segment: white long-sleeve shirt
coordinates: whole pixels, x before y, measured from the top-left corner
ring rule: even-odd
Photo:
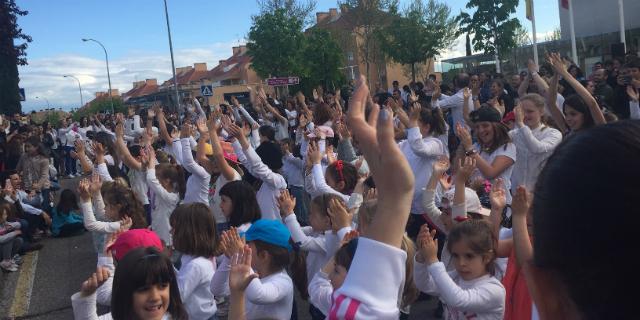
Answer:
[[[361,236],[358,241],[358,246],[349,271],[342,286],[333,293],[333,302],[329,312],[328,317],[332,319],[394,320],[398,319],[399,315],[398,300],[405,277],[406,261],[407,257],[406,252],[396,247]]]
[[[322,271],[318,271],[313,277],[311,281],[308,286],[308,290],[309,298],[310,303],[320,310],[323,314],[328,315],[332,304],[332,300],[333,288],[331,284],[327,274]]]
[[[83,220],[84,226],[87,230],[100,233],[112,233],[118,231],[120,228],[120,222],[108,222],[98,221],[95,216],[93,211],[92,202],[89,200],[81,203],[81,208],[83,215]]]
[[[445,319],[458,319],[499,320],[503,319],[505,307],[505,289],[501,282],[494,277],[488,274],[469,281],[464,280],[454,271],[447,273],[443,263],[439,262],[428,265],[415,261],[414,268],[414,280],[418,289],[428,294],[439,296],[444,305]]]
[[[182,146],[182,155],[183,167],[192,174],[187,180],[185,196],[183,202],[184,204],[199,202],[208,205],[209,203],[208,195],[211,176],[205,169],[194,161],[191,149],[190,140],[189,138],[182,138],[180,142]]]
[[[464,90],[461,89],[453,95],[449,96],[442,94],[440,99],[432,101],[433,103],[433,107],[438,107],[444,109],[451,109],[454,126],[454,133],[455,131],[455,124],[461,123],[459,124],[465,125],[463,114],[464,97],[463,94]],[[468,103],[469,107],[469,110],[473,110],[473,104],[470,98]]]
[[[220,263],[212,278],[210,285],[210,289],[216,298],[217,297],[230,296],[229,280],[230,264],[230,259],[224,255],[220,255]],[[250,227],[252,223],[246,223],[238,227],[238,232],[242,234],[247,231]]]
[[[97,266],[102,267],[108,269],[109,273],[109,277],[102,285],[97,288],[96,293],[96,297],[97,303],[107,306],[111,305],[112,292],[113,280],[115,273],[115,266],[113,262],[113,257],[109,256],[98,255],[98,259]]]
[[[317,232],[312,229],[312,227],[301,227],[297,220],[295,214],[289,214],[284,220],[284,222],[291,234],[291,237],[295,243],[299,243],[301,249],[308,252],[306,259],[306,265],[307,277],[310,278],[324,266],[331,257],[329,254],[330,250],[326,247],[328,243],[327,239],[331,237],[336,237],[331,230],[323,232]]]
[[[433,137],[422,137],[419,127],[414,127],[407,130],[407,140],[400,142],[399,147],[406,158],[414,174],[415,178],[414,195],[411,210],[411,214],[423,214],[421,198],[422,198],[422,190],[427,184],[431,176],[433,168],[433,163],[440,156],[446,155],[446,148],[442,142],[437,138]]]
[[[237,140],[232,144],[236,154],[243,154],[244,156],[241,162],[249,172],[257,179],[261,180],[262,184],[256,195],[257,201],[261,210],[261,217],[264,219],[269,219],[273,220],[280,219],[279,208],[277,202],[277,198],[282,190],[287,189],[287,184],[283,176],[274,172],[265,165],[251,146],[244,150]]]
[[[156,176],[156,170],[152,168],[147,170],[147,184],[154,194],[154,202],[152,205],[152,219],[151,227],[165,243],[168,247],[172,245],[172,241],[170,221],[170,216],[181,200],[179,193],[169,192],[162,186]]]
[[[562,140],[562,134],[556,129],[541,125],[532,130],[527,125],[510,131],[509,134],[516,147],[516,152],[517,160],[514,164],[511,179],[512,194],[515,190],[519,185],[525,185],[528,190],[533,190],[539,174],[547,159]]]
[[[181,267],[177,274],[177,281],[181,297],[190,319],[208,319],[215,315],[217,309],[214,297],[209,287],[214,274],[216,265],[212,260],[201,257],[196,257],[188,255],[183,255],[181,259]]]
[[[281,271],[259,279],[253,279],[249,284],[245,291],[245,310],[246,319],[270,319],[287,320],[291,318],[294,294],[293,282],[285,270]]]

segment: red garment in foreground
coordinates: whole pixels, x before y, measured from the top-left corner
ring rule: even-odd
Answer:
[[[523,270],[517,263],[515,253],[515,249],[512,249],[508,262],[506,271],[504,276],[502,282],[506,290],[505,309],[504,320],[530,320],[532,313],[532,300],[528,290],[528,288]]]

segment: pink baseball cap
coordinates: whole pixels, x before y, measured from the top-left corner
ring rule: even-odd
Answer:
[[[119,235],[115,242],[107,248],[112,252],[113,257],[117,260],[121,260],[129,251],[141,247],[154,247],[161,251],[163,250],[162,242],[155,232],[147,229],[132,229],[134,230],[129,230]]]

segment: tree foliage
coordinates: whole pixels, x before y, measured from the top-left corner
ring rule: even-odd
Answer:
[[[545,41],[556,41],[561,39],[561,32],[560,27],[557,27],[553,29],[550,34],[545,35]]]
[[[260,9],[260,15],[267,13],[272,13],[279,9],[285,10],[288,16],[294,17],[303,22],[303,26],[307,26],[314,22],[312,13],[313,13],[316,7],[316,0],[310,0],[302,1],[294,0],[256,0]]]
[[[370,82],[370,65],[382,58],[375,54],[379,51],[378,34],[385,24],[387,24],[390,16],[397,14],[398,0],[339,0],[338,4],[347,11],[344,15],[344,19],[351,25],[354,26],[354,32],[358,40],[358,49],[361,62],[365,64],[365,75]]]
[[[304,43],[304,35],[302,32],[302,21],[295,17],[288,15],[286,9],[277,9],[272,12],[267,12],[255,17],[248,35],[247,52],[252,58],[252,67],[260,77],[264,78],[280,76],[287,76],[300,74],[302,70],[302,59],[300,51]]]
[[[21,111],[21,106],[19,96],[19,89],[18,85],[19,79],[17,65],[27,65],[26,54],[28,43],[32,41],[31,37],[23,33],[23,30],[17,25],[17,17],[27,15],[28,11],[22,10],[17,6],[14,0],[0,0],[0,112],[4,114],[13,114]],[[21,43],[16,45],[16,40]]]
[[[414,0],[404,11],[402,15],[395,15],[389,24],[384,26],[379,33],[382,51],[396,62],[411,66],[413,82],[416,78],[415,64],[426,62],[430,58],[440,55],[442,51],[450,47],[458,36],[458,24],[456,19],[450,16],[451,9],[445,4],[430,0],[425,3],[421,0]]]
[[[309,33],[306,39],[306,44],[303,52],[305,73],[303,78],[304,88],[312,88],[321,85],[328,89],[339,88],[345,81],[344,74],[339,70],[343,65],[343,53],[338,44],[334,39],[329,31],[321,29],[312,29]]]
[[[106,112],[111,113],[111,100],[107,97],[99,97],[90,102],[88,105],[75,111],[72,115],[74,120],[80,120],[82,117]],[[124,103],[121,97],[117,96],[113,96],[113,106],[116,113],[126,113],[128,108]]]
[[[474,51],[483,52],[487,54],[498,54],[498,56],[508,53],[512,48],[516,47],[516,31],[520,24],[518,20],[513,17],[516,11],[518,0],[469,0],[466,6],[467,9],[476,9],[472,16],[464,12],[459,15],[463,31],[474,35],[472,41]]]

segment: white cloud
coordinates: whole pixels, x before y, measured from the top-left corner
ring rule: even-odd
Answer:
[[[67,109],[79,106],[79,98],[78,83],[70,78],[63,78],[63,75],[68,74],[76,76],[81,81],[83,98],[85,103],[95,97],[95,92],[108,90],[108,83],[105,60],[76,55],[57,55],[49,57],[29,60],[29,66],[19,67],[20,79],[20,87],[25,88],[26,94],[26,101],[22,103],[24,112],[46,108],[45,97],[52,107]],[[133,82],[152,78],[156,78],[160,83],[172,77],[170,53],[132,51],[125,57],[109,61],[112,89],[119,89],[121,94],[131,89]],[[189,66],[199,62],[207,62],[207,68],[211,69],[217,65],[219,60],[226,59],[232,55],[232,47],[238,45],[237,41],[231,42],[222,42],[196,48],[181,49],[174,51],[176,67]]]

